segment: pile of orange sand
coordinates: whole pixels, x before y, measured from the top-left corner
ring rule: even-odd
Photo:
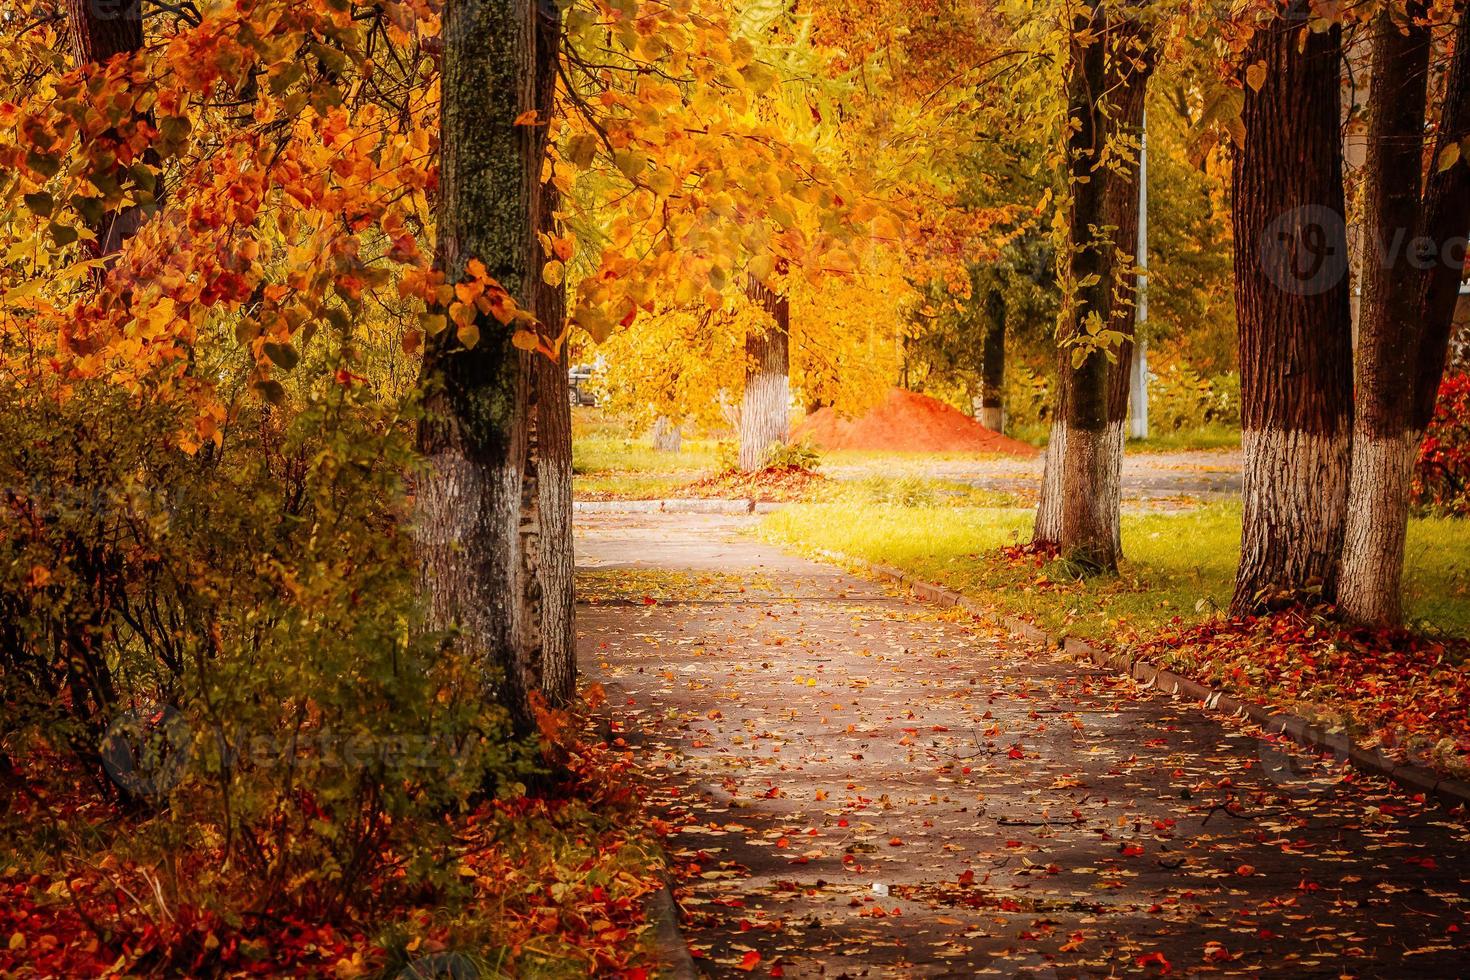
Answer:
[[[844,419],[833,408],[824,408],[809,416],[792,429],[792,442],[807,441],[824,450],[850,449],[856,450],[993,453],[1024,457],[1035,456],[1038,451],[1032,446],[988,429],[950,405],[925,395],[893,387],[882,402],[860,417]]]

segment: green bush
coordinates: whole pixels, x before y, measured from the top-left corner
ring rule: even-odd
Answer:
[[[1187,366],[1172,365],[1153,375],[1149,383],[1149,413],[1151,426],[1158,431],[1166,432],[1192,430],[1214,425],[1233,428],[1240,424],[1240,389],[1239,374],[1232,372],[1207,378]]]
[[[496,778],[512,784],[529,764],[506,740],[505,720],[483,695],[483,676],[420,621],[405,491],[415,463],[407,416],[337,384],[301,399],[301,406],[243,408],[225,428],[223,441],[191,455],[178,449],[180,431],[193,425],[189,412],[93,383],[63,399],[48,391],[0,390],[0,479],[8,518],[0,528],[0,699],[0,751],[20,772],[45,777],[40,761],[60,751],[142,817],[113,846],[139,862],[158,866],[171,899],[222,914],[243,908],[337,917],[396,888],[455,885],[442,857],[450,842],[444,816]],[[217,856],[204,864],[175,861],[178,854]]]

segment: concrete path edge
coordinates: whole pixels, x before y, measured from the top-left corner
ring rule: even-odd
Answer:
[[[920,599],[942,606],[958,607],[985,621],[997,622],[1014,636],[1060,650],[1072,656],[1090,660],[1099,667],[1133,677],[1137,682],[1200,705],[1203,710],[1247,717],[1269,734],[1280,735],[1312,750],[1329,753],[1361,771],[1386,778],[1413,793],[1420,793],[1449,809],[1462,808],[1470,814],[1470,783],[1416,764],[1398,762],[1378,750],[1358,745],[1345,733],[1331,732],[1300,716],[1244,701],[1132,655],[1127,649],[1110,652],[1076,637],[1056,636],[1018,617],[997,614],[958,592],[919,579],[893,566],[866,562],[840,553],[823,551],[823,557],[861,569],[904,586]]]

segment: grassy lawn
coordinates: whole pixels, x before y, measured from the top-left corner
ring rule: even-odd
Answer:
[[[1184,429],[1165,432],[1156,428],[1146,439],[1130,439],[1127,444],[1127,451],[1141,453],[1240,448],[1240,430],[1235,427],[1210,425],[1191,429]],[[1049,422],[1015,427],[1006,433],[1013,438],[1044,448],[1049,438]]]
[[[1050,631],[1099,640],[1112,640],[1123,630],[1149,633],[1178,617],[1187,623],[1202,620],[1228,604],[1238,552],[1241,513],[1237,504],[1216,504],[1189,511],[1124,515],[1122,531],[1126,560],[1118,578],[1079,582],[1071,579],[1057,562],[1039,568],[1033,558],[1009,558],[997,549],[1028,540],[1033,517],[1030,509],[1000,506],[933,506],[845,499],[834,502],[794,505],[767,516],[760,532],[769,539],[803,548],[831,550],[872,562],[890,564],[988,603],[1000,613],[1029,616]],[[1410,617],[1425,628],[1460,635],[1470,634],[1470,522],[1425,518],[1411,523],[1405,588]]]

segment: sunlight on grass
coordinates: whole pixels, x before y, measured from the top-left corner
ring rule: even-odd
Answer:
[[[1145,633],[1176,618],[1197,621],[1229,605],[1241,526],[1239,505],[1222,503],[1184,512],[1124,514],[1122,532],[1126,559],[1117,577],[1079,582],[1069,579],[1058,562],[1039,567],[1033,559],[1012,559],[997,550],[1028,540],[1034,514],[1026,507],[940,507],[846,502],[791,506],[766,517],[759,532],[768,539],[810,549],[827,549],[867,561],[896,565],[920,578],[954,588],[992,606],[1000,614],[1029,615],[1048,630],[1090,638],[1111,639],[1126,626]],[[1445,518],[1412,522],[1405,588],[1410,617],[1430,627],[1458,634],[1470,633],[1470,524]]]
[[[575,474],[622,473],[651,474],[679,473],[684,474],[704,473],[716,467],[716,442],[712,440],[685,440],[680,451],[676,453],[655,451],[649,441],[604,435],[590,435],[573,441],[573,469]]]

